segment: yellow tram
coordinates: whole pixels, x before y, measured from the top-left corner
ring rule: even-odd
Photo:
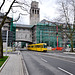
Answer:
[[[47,52],[47,44],[45,43],[39,43],[37,44],[31,44],[27,46],[28,51],[29,50],[40,51]]]

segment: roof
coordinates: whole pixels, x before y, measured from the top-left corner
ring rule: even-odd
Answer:
[[[61,24],[65,24],[64,23],[52,22],[45,19],[44,19],[37,24],[38,25],[45,25],[54,26],[58,25],[59,27]]]
[[[42,44],[48,45],[45,43],[39,43],[35,44],[31,44],[28,46],[33,45],[44,45]]]
[[[29,25],[19,24],[15,24],[13,25],[17,27],[27,28],[31,28],[35,25]]]

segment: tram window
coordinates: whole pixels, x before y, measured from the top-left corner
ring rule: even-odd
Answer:
[[[32,48],[34,47],[32,46],[31,46]]]
[[[35,48],[37,48],[37,45],[35,45]]]
[[[44,48],[47,48],[47,45],[43,45]]]
[[[37,45],[35,45],[35,48],[37,48]]]
[[[37,45],[37,48],[40,48],[40,45]]]
[[[43,48],[43,45],[40,45],[41,48]]]
[[[40,45],[37,46],[40,48]]]
[[[29,47],[29,46],[28,45],[28,47]]]
[[[37,47],[38,49],[38,44]]]
[[[41,45],[39,45],[39,48],[41,48]]]
[[[35,48],[35,44],[33,47]]]

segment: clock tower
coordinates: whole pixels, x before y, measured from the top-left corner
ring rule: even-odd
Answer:
[[[30,25],[37,25],[38,21],[39,23],[40,17],[40,9],[38,7],[38,2],[34,1],[33,0],[31,4],[30,15]]]

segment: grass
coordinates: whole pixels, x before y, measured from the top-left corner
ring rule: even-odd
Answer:
[[[7,52],[12,52],[12,50],[7,50]],[[3,52],[6,52],[6,50],[3,50]]]
[[[8,57],[9,56],[3,56],[3,58],[0,58],[0,67],[1,67]]]

